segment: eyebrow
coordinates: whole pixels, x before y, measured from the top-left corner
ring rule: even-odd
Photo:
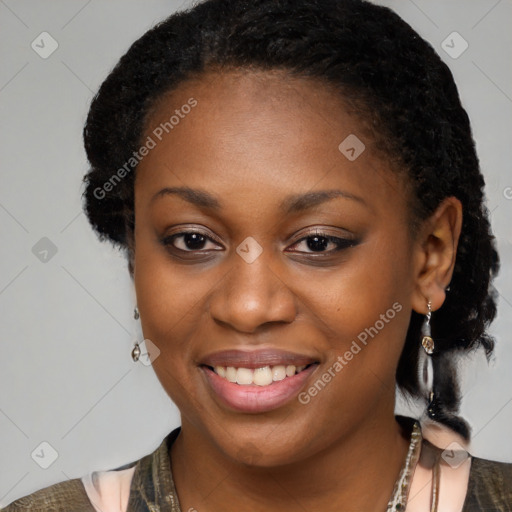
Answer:
[[[286,214],[301,212],[338,197],[354,200],[367,206],[366,202],[360,197],[342,190],[335,189],[327,190],[315,191],[287,196],[280,205],[281,211]],[[151,204],[158,198],[175,195],[196,206],[205,209],[209,209],[217,211],[221,210],[222,206],[219,200],[204,190],[187,187],[165,187],[157,192],[151,199]]]

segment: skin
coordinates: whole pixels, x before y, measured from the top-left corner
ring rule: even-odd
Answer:
[[[348,113],[338,94],[311,80],[291,78],[279,71],[209,74],[184,83],[160,100],[148,121],[145,137],[192,96],[198,103],[138,165],[135,187],[134,279],[143,332],[162,351],[152,364],[161,384],[181,411],[182,430],[169,455],[182,510],[208,511],[273,510],[385,510],[409,445],[409,432],[403,432],[394,417],[395,373],[412,310],[426,314],[428,297],[434,311],[442,305],[451,278],[462,215],[459,200],[447,198],[413,238],[408,227],[407,186],[382,155],[377,152],[361,121]],[[278,348],[308,355],[320,363],[302,390],[306,390],[351,347],[352,341],[398,301],[403,309],[305,406],[295,399],[274,410],[255,414],[235,412],[221,403],[210,388],[198,364],[207,354],[226,349]],[[286,196],[336,188],[359,198],[338,197],[299,212],[284,215],[278,207]],[[338,238],[355,240],[354,245],[326,255],[320,263],[304,237],[313,236],[316,228]],[[194,205],[175,194],[155,196],[164,187],[186,187],[207,191],[222,204],[218,210]],[[367,148],[355,161],[349,161],[337,148],[349,134],[357,134]],[[182,236],[166,247],[161,239],[192,229],[211,237],[191,253]],[[251,265],[239,256],[235,249],[250,235],[264,250]],[[323,252],[337,248],[333,242]]]

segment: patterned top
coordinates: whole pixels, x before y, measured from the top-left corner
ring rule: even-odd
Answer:
[[[170,449],[181,429],[177,428],[167,435],[155,451],[136,461],[118,468],[113,471],[122,471],[128,468],[133,470],[126,512],[187,512],[181,510],[172,475],[169,454]],[[503,463],[486,460],[472,456],[467,492],[462,512],[512,512],[512,463]],[[36,512],[46,511],[59,512],[98,512],[89,499],[82,480],[77,478],[47,487],[15,501],[0,511],[5,512],[29,511]],[[413,459],[410,468],[406,465],[402,470],[395,485],[395,490],[403,486],[408,489],[410,474],[421,450],[422,458],[426,456],[439,461],[442,450],[422,438],[420,433],[420,442],[412,442],[407,459]],[[419,424],[410,419],[413,424],[411,442],[418,438]],[[403,510],[399,506],[396,510]]]

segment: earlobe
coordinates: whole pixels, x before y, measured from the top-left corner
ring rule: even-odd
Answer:
[[[412,299],[413,310],[424,315],[427,308],[427,300],[431,301],[433,311],[439,309],[444,302],[446,295],[446,289],[450,284],[455,264],[458,243],[462,225],[462,204],[456,197],[447,197],[439,206],[431,216],[425,222],[414,252],[417,263],[415,270],[415,286]]]

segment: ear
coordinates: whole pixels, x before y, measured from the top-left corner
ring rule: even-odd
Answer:
[[[414,250],[415,272],[415,283],[412,301],[412,306],[415,311],[426,315],[428,299],[431,301],[433,311],[440,308],[444,302],[446,295],[446,290],[451,280],[454,268],[458,243],[462,224],[462,204],[456,197],[447,197],[439,206],[431,216],[424,222],[415,244]]]

